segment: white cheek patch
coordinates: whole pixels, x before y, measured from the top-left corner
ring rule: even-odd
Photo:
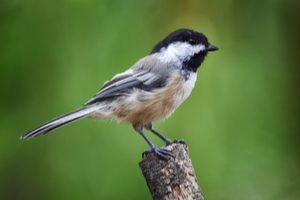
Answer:
[[[159,53],[156,53],[159,59],[163,62],[171,62],[179,66],[181,66],[182,62],[188,60],[193,56],[201,51],[204,51],[205,49],[205,45],[201,44],[196,45],[192,45],[186,42],[176,42],[171,44],[166,48],[162,48]]]

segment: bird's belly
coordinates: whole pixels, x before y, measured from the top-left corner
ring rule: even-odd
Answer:
[[[188,81],[183,81],[182,73],[177,73],[173,75],[173,76],[169,84],[164,88],[157,89],[153,91],[149,92],[138,90],[133,93],[128,97],[121,100],[121,98],[115,108],[116,112],[114,112],[112,117],[116,119],[119,123],[125,122],[129,122],[133,124],[141,124],[141,125],[153,122],[162,120],[170,116],[178,107],[190,94],[194,86],[196,79],[196,73],[190,77]]]

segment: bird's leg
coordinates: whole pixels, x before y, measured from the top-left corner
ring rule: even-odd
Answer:
[[[148,154],[152,152],[159,156],[160,157],[164,159],[170,159],[166,156],[170,155],[168,156],[173,156],[173,155],[169,150],[156,147],[145,135],[143,132],[143,126],[139,126],[133,125],[134,129],[144,138],[149,145],[151,149],[144,150],[143,155],[142,153],[142,157],[143,157]]]
[[[148,123],[150,124],[146,124],[144,127],[148,130],[155,134],[156,135],[164,141],[166,145],[167,146],[173,143],[172,142],[172,141],[167,138],[155,130],[154,131],[152,123]]]

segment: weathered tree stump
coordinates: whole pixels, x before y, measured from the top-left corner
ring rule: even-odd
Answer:
[[[204,200],[201,189],[198,183],[191,161],[189,154],[188,147],[186,143],[174,143],[166,147],[175,156],[170,158],[169,160],[165,160],[152,153],[148,155],[139,162],[139,165],[146,180],[149,189],[154,200],[189,200],[191,199]]]

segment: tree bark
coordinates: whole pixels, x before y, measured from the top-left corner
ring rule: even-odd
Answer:
[[[174,157],[170,157],[170,160],[165,160],[152,153],[148,155],[139,162],[139,165],[146,180],[149,189],[154,200],[189,200],[191,199],[204,200],[201,189],[198,183],[191,160],[189,154],[188,147],[186,143],[177,142],[167,146],[166,149],[170,150]]]

